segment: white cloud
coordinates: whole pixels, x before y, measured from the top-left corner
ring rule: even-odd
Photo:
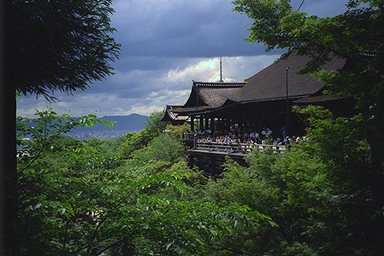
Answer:
[[[156,111],[156,112],[160,111],[164,109],[164,105],[163,107],[159,106],[152,105],[148,106],[138,105],[133,105],[129,112],[127,114],[131,113],[135,113],[143,115],[149,115],[154,112]]]
[[[209,58],[210,59],[206,59],[198,60],[194,63],[188,66],[183,69],[173,69],[168,71],[165,79],[173,83],[181,82],[185,82],[187,80],[191,81],[192,80],[209,80],[213,73],[217,72],[217,59]]]
[[[269,65],[280,56],[278,55],[261,55],[259,56],[248,56],[226,57],[222,57],[223,69],[223,81],[241,81],[253,75],[265,67]],[[176,83],[185,82],[193,80],[198,81],[218,82],[220,78],[220,63],[219,58],[207,58],[205,59],[199,59],[183,69],[173,69],[168,72],[164,80],[168,80],[168,82]]]

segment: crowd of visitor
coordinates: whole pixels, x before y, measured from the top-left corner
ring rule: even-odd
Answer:
[[[203,131],[199,130],[195,131],[193,135],[197,143],[211,143],[234,144],[251,144],[274,145],[274,146],[287,145],[297,143],[301,140],[306,140],[306,136],[287,136],[285,127],[280,129],[280,134],[274,137],[272,130],[268,128],[264,128],[260,131],[253,130],[243,131],[239,129],[232,129],[225,134],[218,132],[214,132],[209,129]]]

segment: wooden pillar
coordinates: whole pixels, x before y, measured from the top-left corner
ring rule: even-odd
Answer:
[[[209,118],[207,117],[205,117],[205,129],[206,131],[209,127]]]
[[[203,128],[203,118],[204,117],[200,116],[200,129],[202,132]]]
[[[195,117],[191,116],[191,131],[194,132],[194,118]]]
[[[224,118],[220,118],[220,127],[221,131],[224,131]]]

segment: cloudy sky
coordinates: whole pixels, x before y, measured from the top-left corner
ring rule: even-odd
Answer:
[[[184,104],[189,94],[192,84],[192,80],[217,82],[219,78],[219,56],[223,61],[223,81],[242,81],[271,64],[283,51],[275,51],[266,53],[264,45],[248,43],[244,41],[248,34],[246,29],[251,26],[251,21],[247,16],[232,12],[233,7],[232,0],[114,0],[115,13],[112,17],[112,25],[118,30],[114,35],[117,42],[122,44],[120,57],[114,65],[116,74],[103,81],[94,83],[86,91],[77,91],[70,95],[54,93],[59,100],[53,104],[53,108],[59,113],[70,113],[75,116],[88,114],[94,112],[100,117],[108,115],[127,115],[133,113],[148,115],[154,111],[162,110],[166,104]],[[331,16],[344,12],[346,0],[306,0],[301,9],[311,14],[322,16]],[[42,97],[31,96],[20,96],[17,101],[18,109],[18,115],[27,116],[32,116],[36,109],[44,109],[49,103]],[[293,0],[293,6],[297,8],[302,0]]]

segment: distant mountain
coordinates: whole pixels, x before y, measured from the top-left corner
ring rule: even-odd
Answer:
[[[132,114],[125,116],[106,116],[99,118],[108,121],[112,121],[115,123],[113,127],[109,127],[103,124],[97,124],[92,127],[79,127],[72,130],[69,134],[71,136],[78,139],[87,139],[93,137],[101,138],[116,137],[121,136],[129,132],[137,132],[145,128],[145,122],[150,117],[146,116],[137,114]]]
[[[98,123],[91,127],[78,127],[70,131],[67,135],[80,140],[92,138],[94,137],[99,138],[109,138],[118,137],[130,132],[137,132],[145,128],[145,122],[150,118],[147,116],[136,114],[131,114],[126,116],[106,116],[99,118],[108,121],[113,121],[114,125],[111,127]],[[36,122],[30,122],[25,125],[32,126],[36,126]]]
[[[145,128],[145,124],[146,120],[150,117],[146,116],[137,114],[131,114],[127,116],[105,116],[99,119],[103,119],[107,121],[111,121],[115,122],[114,126],[112,127],[107,127],[104,125],[99,124],[94,126],[95,128],[99,128],[103,127],[105,129],[111,128],[117,130],[135,131],[139,131]]]

